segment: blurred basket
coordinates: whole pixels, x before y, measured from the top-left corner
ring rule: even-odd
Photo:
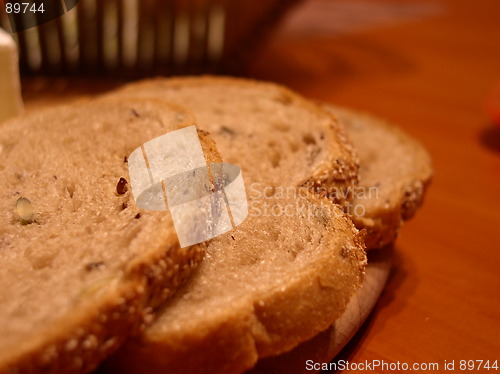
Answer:
[[[139,76],[143,75],[233,71],[239,67],[282,16],[297,0],[93,0],[80,0],[77,6],[63,16],[42,25],[14,34],[19,47],[21,71],[25,73],[58,74],[107,74]],[[0,18],[3,29],[11,30],[8,19],[4,11]]]

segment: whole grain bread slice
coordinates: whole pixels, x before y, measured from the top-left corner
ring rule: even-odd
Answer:
[[[362,235],[338,206],[322,196],[314,195],[302,188],[296,195],[269,198],[261,197],[250,200],[250,216],[234,230],[209,241],[205,259],[187,283],[163,306],[154,322],[139,337],[131,339],[107,362],[104,372],[142,373],[239,373],[252,367],[259,358],[280,354],[311,338],[332,324],[343,312],[350,298],[360,286],[366,262]]]
[[[359,178],[361,183],[355,188],[349,211],[355,224],[358,228],[367,230],[366,244],[367,249],[381,248],[395,241],[399,231],[404,222],[414,216],[423,201],[426,190],[430,183],[433,175],[432,163],[429,154],[420,143],[402,130],[384,120],[368,114],[336,106],[324,105],[327,109],[337,116],[346,129],[348,135],[358,153],[360,160]]]
[[[226,162],[237,164],[241,167],[244,176],[271,193],[277,188],[302,185],[312,188],[320,187],[328,190],[328,196],[338,203],[343,203],[347,197],[345,192],[357,184],[357,158],[342,129],[334,117],[317,105],[284,87],[271,83],[226,77],[201,76],[203,77],[159,78],[129,84],[118,91],[123,93],[164,99],[187,108],[194,114],[201,127],[211,132]]]
[[[173,130],[195,124],[189,112],[161,101],[121,97],[100,99],[71,106],[60,107],[27,115],[3,124],[0,134],[0,347],[0,373],[53,373],[88,372],[120,345],[128,335],[136,333],[145,320],[151,317],[149,310],[164,301],[201,260],[204,252],[203,244],[180,249],[171,218],[165,212],[143,211],[135,207],[128,184],[127,156],[145,142]],[[207,162],[221,162],[213,142],[206,133],[199,133]]]

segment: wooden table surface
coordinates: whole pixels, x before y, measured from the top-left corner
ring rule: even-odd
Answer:
[[[459,360],[500,360],[500,126],[493,125],[484,108],[495,86],[500,88],[500,0],[460,1],[456,0],[428,1],[310,0],[290,16],[283,26],[252,60],[247,75],[283,83],[310,97],[368,111],[398,123],[427,147],[434,160],[435,178],[420,213],[404,227],[397,243],[395,266],[385,291],[372,316],[342,353],[340,357],[355,363],[370,360],[413,363],[440,363],[440,372],[444,371],[443,362],[455,360],[455,372],[459,372]],[[53,101],[54,97],[70,99],[114,87],[117,83],[77,84],[58,79],[51,81],[51,90],[37,80],[26,80],[25,98],[28,111]]]

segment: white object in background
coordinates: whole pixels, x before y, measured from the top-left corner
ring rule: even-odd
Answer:
[[[160,211],[169,209],[181,247],[192,245],[215,237],[229,231],[243,222],[249,213],[244,184],[240,169],[236,165],[221,163],[211,163],[209,168],[205,159],[195,126],[191,126],[171,132],[149,141],[132,152],[128,159],[128,166],[133,195],[137,206],[143,209]],[[210,172],[215,183],[211,183]]]
[[[23,106],[21,94],[21,88],[18,63],[18,56],[17,47],[12,37],[7,32],[0,28],[0,122],[17,115],[21,113],[23,109]]]

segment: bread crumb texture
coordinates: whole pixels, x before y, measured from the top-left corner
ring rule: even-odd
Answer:
[[[139,332],[150,313],[148,308],[157,305],[168,297],[201,259],[205,247],[179,248],[171,219],[165,212],[142,211],[135,206],[130,188],[125,188],[129,179],[126,158],[135,149],[145,142],[170,131],[195,124],[193,118],[185,111],[162,101],[123,97],[92,100],[84,103],[37,112],[3,124],[0,134],[0,306],[0,373],[23,373],[88,372],[119,346],[128,335]],[[204,145],[213,146],[213,141],[201,138]],[[220,155],[206,156],[220,162]]]

